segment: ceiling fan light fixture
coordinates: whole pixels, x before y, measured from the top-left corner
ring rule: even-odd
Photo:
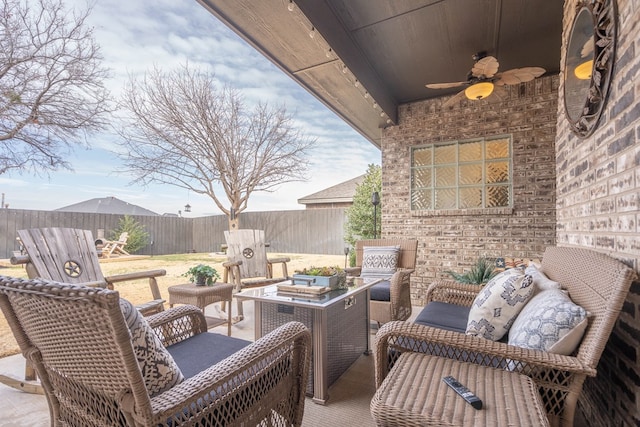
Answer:
[[[473,85],[469,87],[465,90],[465,94],[468,99],[473,100],[478,100],[483,99],[489,96],[493,92],[494,88],[494,84],[490,82],[481,82]]]
[[[575,68],[574,73],[577,78],[581,80],[587,80],[591,78],[592,74],[593,64],[593,60],[589,60],[582,63]]]

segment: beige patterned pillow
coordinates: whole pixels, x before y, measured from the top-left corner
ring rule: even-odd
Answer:
[[[557,282],[550,279],[541,271],[534,264],[530,264],[525,270],[525,274],[532,276],[535,287],[535,293],[546,290],[553,289],[561,289],[561,285]]]
[[[151,397],[168,390],[184,380],[182,373],[171,355],[162,344],[160,340],[144,318],[130,302],[121,298],[120,306],[130,333],[135,355],[142,374],[145,385]]]
[[[573,303],[565,291],[557,289],[550,289],[538,293],[523,309],[514,322],[509,334],[509,343],[516,346],[566,355],[572,354],[579,344],[588,324],[588,314],[585,309]]]
[[[400,245],[394,246],[365,246],[363,249],[363,258],[361,272],[361,277],[390,277],[396,272],[400,251]]]
[[[521,269],[508,269],[499,274],[489,281],[476,297],[470,309],[466,331],[468,335],[478,336],[495,341],[500,340],[508,331],[515,318],[532,296],[534,289],[532,277],[524,274]]]

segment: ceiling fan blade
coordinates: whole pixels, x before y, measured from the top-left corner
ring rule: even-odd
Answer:
[[[466,82],[452,82],[450,83],[442,83],[430,84],[424,85],[428,88],[433,89],[444,89],[463,86],[464,85],[468,83]]]
[[[496,75],[497,80],[493,83],[498,86],[509,85],[517,84],[530,81],[544,74],[546,70],[540,67],[525,67],[523,68],[519,68],[513,69],[500,73]]]
[[[466,98],[464,89],[461,91],[454,95],[442,104],[442,108],[446,108],[451,106],[465,98]]]
[[[497,72],[499,67],[499,63],[495,57],[491,56],[486,56],[486,57],[479,59],[474,65],[472,69],[472,76],[479,77],[483,76],[489,78],[494,76]]]
[[[593,56],[594,49],[594,45],[593,38],[589,38],[585,43],[582,48],[581,51],[581,58],[585,58],[588,57]]]
[[[490,96],[486,98],[487,103],[491,103],[492,104],[500,102],[507,100],[509,96],[509,92],[507,88],[503,86],[496,86]]]

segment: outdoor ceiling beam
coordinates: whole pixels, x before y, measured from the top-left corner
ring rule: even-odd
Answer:
[[[379,106],[387,115],[393,123],[397,123],[397,110],[398,104],[358,46],[353,40],[345,29],[342,22],[335,14],[333,10],[325,0],[293,0],[297,6],[327,42],[331,48],[350,70]]]

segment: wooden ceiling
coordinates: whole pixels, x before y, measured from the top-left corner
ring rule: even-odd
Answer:
[[[379,148],[382,128],[397,123],[397,105],[424,99],[454,94],[460,89],[440,90],[427,89],[424,84],[465,80],[474,62],[471,56],[483,50],[498,59],[501,71],[528,66],[544,67],[549,74],[559,73],[563,2],[557,0],[261,0],[197,0],[206,8]]]

